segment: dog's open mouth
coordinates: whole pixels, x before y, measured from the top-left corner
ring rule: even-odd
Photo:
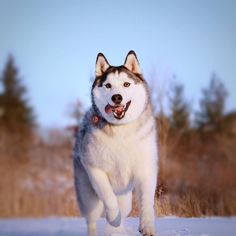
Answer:
[[[124,105],[117,105],[113,106],[108,103],[105,108],[105,112],[108,114],[114,113],[113,114],[113,116],[117,119],[122,119],[125,115],[125,113],[128,109],[131,103],[131,101],[128,102]]]

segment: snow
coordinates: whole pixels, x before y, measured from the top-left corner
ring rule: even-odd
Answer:
[[[80,218],[45,218],[41,219],[0,219],[0,236],[86,236],[86,224],[84,219]],[[169,218],[158,218],[156,221],[156,225],[158,236],[236,236],[236,217],[232,218],[220,218],[216,217],[210,218]],[[133,231],[133,236],[140,235],[137,231],[138,227],[138,218],[127,218],[125,223],[129,230]],[[103,235],[103,229],[106,220],[102,219],[98,221],[98,236]]]

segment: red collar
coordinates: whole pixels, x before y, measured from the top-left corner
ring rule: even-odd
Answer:
[[[93,116],[92,114],[91,121],[93,125],[98,125],[101,120],[101,117],[95,114]]]

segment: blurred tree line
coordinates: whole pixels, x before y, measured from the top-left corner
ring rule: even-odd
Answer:
[[[167,122],[170,131],[181,134],[188,131],[193,128],[201,133],[207,131],[223,131],[224,129],[222,120],[225,118],[225,102],[228,93],[224,85],[215,73],[213,74],[208,87],[202,90],[202,96],[200,100],[200,110],[194,113],[194,118],[190,120],[192,113],[191,104],[186,99],[184,93],[184,85],[177,83],[171,85],[168,105],[171,113],[167,115],[162,109],[157,115],[162,122]],[[27,89],[19,75],[13,56],[11,54],[8,58],[4,69],[2,75],[0,75],[0,102],[0,126],[1,140],[10,140],[11,142],[26,143],[33,139],[32,138],[36,125],[36,119],[33,107],[30,104],[27,95]],[[77,121],[80,120],[84,112],[82,101],[77,101],[69,107],[69,115]],[[160,103],[160,101],[154,101],[154,103]]]
[[[222,120],[225,116],[225,104],[227,96],[227,91],[224,85],[216,74],[214,73],[211,77],[208,87],[202,90],[202,96],[200,99],[200,110],[194,113],[194,119],[191,123],[190,116],[192,111],[191,106],[186,100],[184,93],[184,86],[179,83],[172,85],[169,99],[170,113],[168,118],[171,128],[177,130],[181,132],[186,131],[191,127],[196,129],[201,132],[208,130],[220,130]]]
[[[0,94],[0,139],[2,144],[10,150],[17,150],[25,148],[29,145],[33,135],[34,129],[36,125],[36,121],[34,112],[33,107],[29,104],[29,100],[27,96],[27,89],[22,80],[19,76],[18,70],[16,67],[15,62],[13,56],[10,55],[7,60],[4,70],[0,78],[0,85],[1,89]]]
[[[223,83],[216,74],[212,74],[208,86],[202,90],[198,111],[194,112],[190,102],[185,98],[184,87],[181,83],[173,83],[164,96],[168,101],[167,108],[168,112],[164,109],[160,97],[156,96],[153,102],[155,107],[160,106],[160,111],[156,113],[156,120],[158,128],[158,139],[160,162],[159,181],[160,185],[157,189],[157,208],[158,214],[165,215],[191,216],[206,215],[231,215],[236,214],[236,204],[234,200],[236,196],[236,189],[235,185],[236,177],[236,161],[235,157],[236,149],[236,112],[225,113],[225,104],[228,93]],[[0,78],[0,188],[5,195],[0,195],[1,204],[0,209],[0,216],[39,216],[52,214],[69,215],[76,215],[76,203],[74,190],[72,182],[73,176],[73,171],[70,158],[72,147],[72,142],[63,143],[72,138],[65,129],[55,130],[46,143],[41,141],[34,145],[32,141],[41,135],[34,130],[37,126],[34,110],[30,103],[25,85],[20,77],[13,57],[9,56]],[[68,107],[68,114],[78,123],[84,112],[83,103],[76,101]],[[30,154],[26,162],[22,162],[22,159],[2,158],[8,156],[24,156],[28,149]],[[60,140],[59,144],[53,144],[49,139]],[[48,185],[48,179],[54,180]],[[152,90],[152,94],[159,91]],[[62,179],[64,188],[62,190]],[[72,184],[67,186],[67,182]]]
[[[202,90],[198,111],[194,112],[190,104],[186,99],[184,93],[184,86],[179,83],[172,84],[168,100],[170,111],[168,115],[161,110],[157,116],[160,161],[159,182],[157,193],[162,204],[167,204],[172,210],[183,216],[218,215],[233,215],[236,211],[236,205],[233,200],[236,196],[236,186],[235,188],[236,175],[234,170],[236,167],[236,111],[225,112],[226,99],[228,94],[227,90],[217,74],[213,73],[210,79],[208,86]]]

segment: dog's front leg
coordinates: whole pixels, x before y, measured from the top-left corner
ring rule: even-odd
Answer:
[[[139,230],[142,235],[149,236],[154,236],[155,234],[155,217],[154,206],[154,202],[156,183],[156,174],[155,176],[156,171],[154,169],[153,172],[144,174],[144,172],[139,175],[136,180],[135,187],[138,197],[140,212],[140,223]]]
[[[121,214],[119,209],[117,197],[115,195],[111,186],[108,178],[105,172],[97,168],[92,167],[88,167],[87,170],[92,185],[99,197],[102,201],[104,205],[106,214],[106,218],[109,223],[110,224],[115,227],[116,227],[120,226],[121,222]]]

